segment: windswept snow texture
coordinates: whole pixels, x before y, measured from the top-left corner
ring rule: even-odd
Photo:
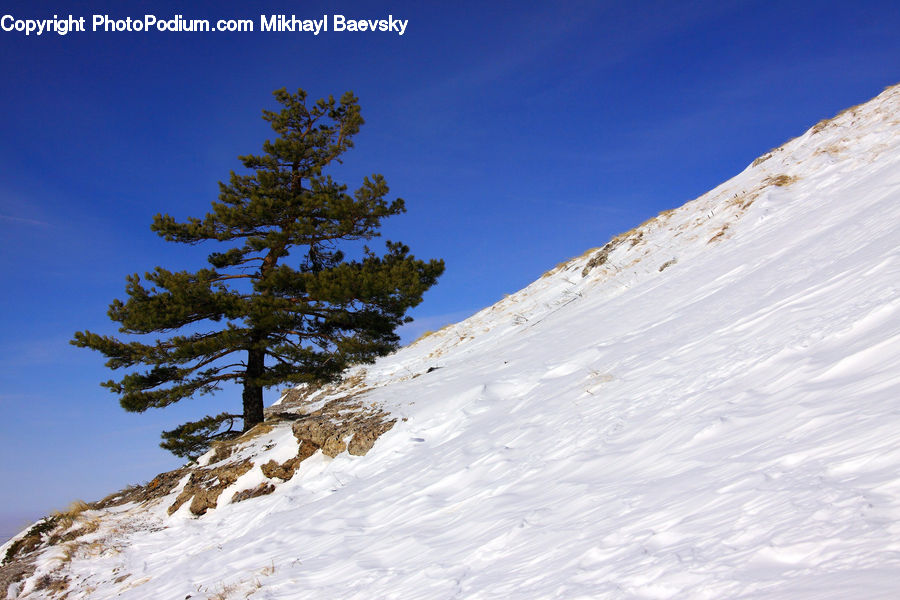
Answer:
[[[366,399],[402,418],[365,456],[312,457],[270,496],[220,507],[197,519],[182,511],[165,518],[164,506],[139,512],[143,530],[109,535],[102,550],[77,556],[65,566],[78,598],[438,599],[443,598],[702,598],[867,599],[900,596],[900,89],[895,86],[870,102],[819,125],[705,195],[630,232],[610,245],[607,259],[582,273],[597,251],[566,263],[522,291],[369,367]],[[286,428],[281,435],[289,456],[297,449]],[[59,567],[48,553],[37,574]],[[246,475],[246,488],[259,482],[258,468]]]

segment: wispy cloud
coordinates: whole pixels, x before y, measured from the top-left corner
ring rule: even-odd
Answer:
[[[0,221],[4,221],[40,227],[52,227],[53,225],[48,222],[40,220],[4,214],[0,213]]]

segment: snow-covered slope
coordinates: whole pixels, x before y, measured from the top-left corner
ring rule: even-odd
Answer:
[[[339,396],[384,411],[397,420],[365,456],[312,454],[288,481],[262,474],[262,463],[287,461],[299,451],[290,421],[275,422],[225,460],[252,465],[224,489],[215,508],[196,518],[186,505],[166,514],[188,479],[185,474],[163,498],[78,514],[71,528],[93,522],[81,536],[35,552],[35,573],[9,588],[10,598],[52,598],[53,585],[76,598],[405,598],[829,598],[900,598],[900,87],[892,87],[870,102],[814,127],[707,194],[553,270],[535,283],[461,323],[441,330],[356,374],[349,384],[312,393],[290,410],[308,412]],[[272,485],[274,492],[233,503],[233,493]]]

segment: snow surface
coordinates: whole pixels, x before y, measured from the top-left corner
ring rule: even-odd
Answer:
[[[622,236],[606,262],[581,275],[595,251],[562,265],[520,292],[365,369],[366,399],[402,418],[365,457],[315,455],[271,495],[230,505],[231,494],[264,480],[257,466],[222,494],[218,508],[197,519],[184,508],[167,518],[168,501],[152,507],[121,506],[94,535],[98,543],[61,558],[59,549],[47,551],[19,597],[32,598],[35,578],[54,571],[71,577],[69,598],[433,599],[448,598],[742,598],[828,599],[900,597],[900,129],[900,86],[815,128],[709,193]],[[298,447],[286,424],[256,442],[257,464],[294,455]]]

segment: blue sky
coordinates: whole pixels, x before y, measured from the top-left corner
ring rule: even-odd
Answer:
[[[896,2],[494,2],[279,2],[129,3],[2,3],[0,13],[24,19],[91,15],[253,19],[258,27],[260,14],[409,19],[405,34],[377,33],[84,33],[31,35],[0,31],[0,65],[4,81],[0,99],[0,411],[0,521],[18,523],[80,498],[91,500],[179,465],[177,459],[157,447],[160,429],[239,405],[238,388],[143,415],[125,413],[99,382],[110,377],[99,355],[67,345],[74,330],[115,331],[104,312],[111,299],[123,296],[125,275],[154,268],[199,268],[206,252],[164,242],[148,229],[153,215],[161,211],[180,218],[203,215],[240,154],[257,152],[271,132],[259,117],[277,87],[304,88],[314,97],[354,90],[367,121],[337,174],[353,186],[367,173],[378,172],[407,203],[408,213],[385,223],[384,237],[405,241],[418,257],[444,257],[448,270],[418,309],[408,336],[458,320],[524,286],[561,262],[668,208],[680,205],[742,170],[754,158],[846,107],[867,100],[900,79],[900,8]]]

